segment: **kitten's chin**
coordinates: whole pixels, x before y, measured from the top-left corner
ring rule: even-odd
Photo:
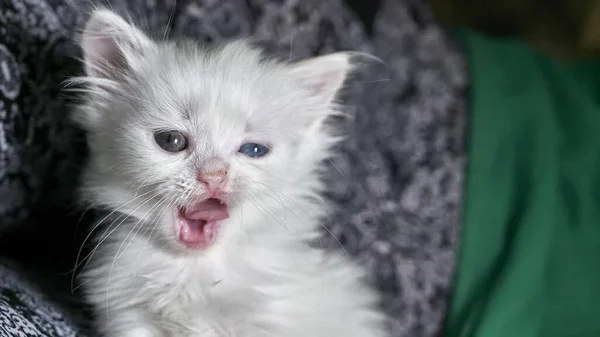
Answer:
[[[204,250],[210,248],[215,241],[218,235],[221,221],[229,218],[228,210],[228,206],[220,200],[212,198],[193,203],[182,209],[178,209],[173,212],[173,222],[175,229],[176,238],[179,243],[190,249],[199,250]]]

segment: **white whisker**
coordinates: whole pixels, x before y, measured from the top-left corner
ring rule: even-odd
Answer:
[[[86,243],[92,235],[97,228],[102,225],[104,221],[124,207],[137,200],[138,199],[143,197],[155,191],[156,190],[151,190],[143,194],[137,196],[131,199],[127,202],[118,207],[112,211],[107,215],[97,222],[89,232],[83,241],[77,253],[75,265],[73,269],[73,275],[71,279],[71,288],[73,292],[77,288],[73,288],[74,284],[75,273],[76,269],[80,266],[80,264],[84,261],[88,260],[92,253],[88,254],[82,261],[82,262],[78,262],[81,255],[83,249]]]

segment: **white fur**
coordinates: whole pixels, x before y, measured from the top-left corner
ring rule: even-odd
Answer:
[[[97,244],[81,279],[86,294],[94,306],[98,325],[105,336],[300,337],[384,337],[383,316],[377,309],[377,295],[362,283],[362,271],[344,255],[323,250],[311,245],[322,233],[319,219],[327,215],[327,207],[319,196],[322,187],[317,171],[336,139],[322,122],[335,111],[333,101],[350,68],[349,55],[338,53],[288,65],[265,59],[245,42],[233,42],[217,48],[204,49],[190,42],[155,42],[109,10],[96,10],[88,22],[81,41],[88,76],[72,80],[86,84],[84,102],[73,118],[87,131],[91,156],[82,181],[83,199],[93,205],[115,211],[102,221],[104,233],[97,236]],[[188,250],[176,242],[171,225],[171,212],[204,192],[194,176],[206,161],[215,155],[229,162],[230,219],[224,221],[217,243],[205,251]],[[172,129],[186,132],[191,148],[178,154],[167,153],[157,146],[153,138],[154,131]],[[238,146],[249,141],[269,144],[271,151],[266,157],[252,159],[237,153]]]

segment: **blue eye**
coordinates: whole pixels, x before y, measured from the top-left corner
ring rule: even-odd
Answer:
[[[267,146],[259,144],[253,143],[247,143],[242,145],[238,151],[238,152],[250,157],[255,158],[260,157],[268,153],[269,152],[269,148]]]

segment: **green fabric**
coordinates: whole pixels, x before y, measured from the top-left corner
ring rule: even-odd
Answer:
[[[453,294],[445,329],[445,337],[600,337],[600,62],[561,63],[537,54],[516,41],[492,39],[462,31],[458,33],[467,51],[470,71],[469,160],[467,175],[461,249]]]

